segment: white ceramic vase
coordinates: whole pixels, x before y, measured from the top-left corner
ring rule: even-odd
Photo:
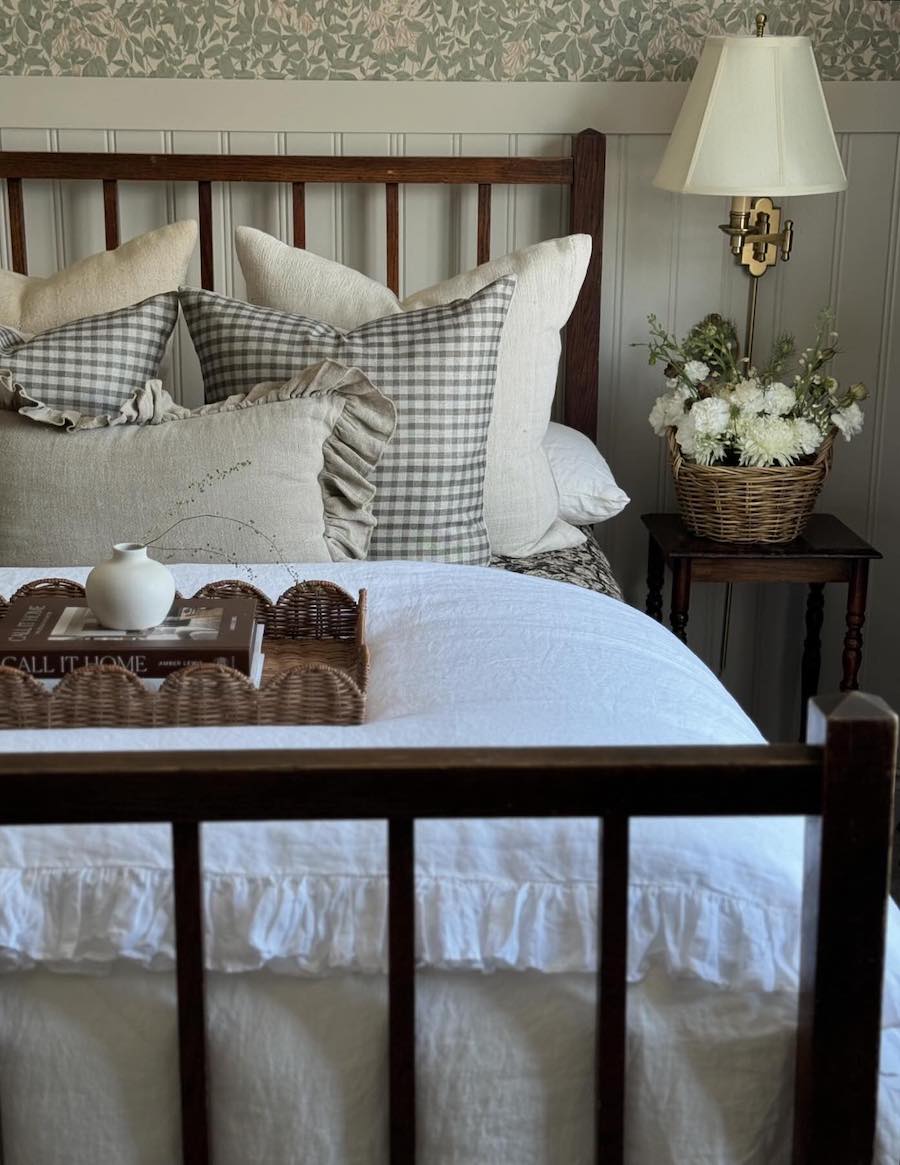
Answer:
[[[146,546],[134,543],[114,544],[112,558],[96,566],[89,574],[85,585],[87,604],[101,625],[111,629],[140,631],[159,625],[168,614],[174,600],[175,586],[173,576],[164,565],[148,557]]]

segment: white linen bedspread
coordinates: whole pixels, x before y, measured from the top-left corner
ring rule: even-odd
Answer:
[[[668,632],[632,608],[582,589],[486,569],[392,563],[307,568],[352,590],[369,587],[371,669],[369,723],[358,727],[44,731],[0,733],[0,749],[207,748],[484,744],[520,745],[761,741],[753,725],[703,664]],[[801,822],[788,820],[701,820],[635,822],[632,848],[630,977],[639,978],[650,961],[724,985],[770,990],[796,987]],[[440,968],[588,971],[595,966],[597,826],[591,821],[422,822],[417,825],[418,956],[425,965]],[[379,822],[213,825],[203,829],[210,969],[236,971],[261,968],[317,974],[332,969],[379,971],[385,968],[386,883],[384,826]],[[122,958],[157,968],[170,967],[174,950],[167,827],[62,827],[7,830],[0,846],[0,952],[5,966],[101,964]],[[177,570],[178,587],[188,594],[224,569],[193,566]],[[283,568],[257,568],[257,584],[273,595],[291,582]],[[0,572],[0,593],[10,593],[29,572]]]
[[[245,748],[732,743],[762,742],[756,729],[704,665],[665,629],[626,605],[582,589],[487,569],[411,563],[358,563],[305,567],[304,577],[329,578],[350,590],[369,587],[371,664],[369,723],[355,728],[92,730],[0,733],[1,751],[206,748],[223,751]],[[630,876],[629,980],[638,981],[657,969],[735,991],[792,992],[797,984],[801,824],[790,819],[635,821]],[[591,821],[420,822],[417,828],[417,938],[420,964],[442,970],[589,972],[596,962],[596,825]],[[383,826],[373,822],[206,826],[204,844],[208,966],[219,971],[269,970],[305,974],[385,969],[386,898]],[[170,861],[166,828],[125,826],[6,830],[0,836],[0,959],[7,970],[36,965],[81,972],[122,961],[159,970],[173,965]],[[900,1027],[900,944],[893,907],[883,1022],[888,1029]],[[175,569],[179,588],[188,594],[211,579],[240,573],[220,566],[186,566]],[[8,596],[22,581],[55,573],[83,580],[84,570],[0,570],[0,593]],[[251,579],[273,597],[292,583],[283,567],[255,567]],[[897,1039],[882,1071],[900,1088]]]

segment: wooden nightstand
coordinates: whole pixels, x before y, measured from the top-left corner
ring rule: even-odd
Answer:
[[[648,514],[641,517],[649,533],[647,613],[662,623],[664,571],[667,564],[673,573],[670,625],[677,636],[686,642],[691,582],[804,582],[809,588],[806,611],[806,631],[801,670],[801,718],[804,722],[808,698],[817,692],[821,661],[821,629],[823,621],[825,583],[842,581],[848,584],[846,628],[843,645],[841,690],[857,689],[862,656],[862,627],[864,623],[869,562],[883,556],[831,514],[812,514],[802,536],[787,544],[737,544],[717,542],[690,534],[677,514]]]

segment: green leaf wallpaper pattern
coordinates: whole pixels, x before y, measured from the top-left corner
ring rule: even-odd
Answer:
[[[757,9],[766,8],[771,33],[811,35],[824,79],[841,80],[900,80],[900,2],[885,0],[699,0],[0,0],[0,75],[412,80],[681,80],[691,76],[705,34],[750,31]]]

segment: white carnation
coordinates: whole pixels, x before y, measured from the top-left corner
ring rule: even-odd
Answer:
[[[715,432],[698,431],[695,416],[697,409],[696,405],[688,412],[676,426],[676,438],[683,454],[697,463],[707,465],[725,458],[725,445],[720,434]]]
[[[764,410],[771,414],[781,416],[788,414],[796,404],[796,393],[794,389],[777,381],[766,388],[764,394]]]
[[[733,390],[731,396],[732,404],[741,411],[750,414],[757,414],[765,410],[765,394],[755,379],[741,381]]]
[[[691,392],[685,386],[672,393],[665,394],[657,398],[648,419],[657,436],[662,436],[667,428],[677,424],[684,415],[685,409],[685,401],[690,398]]]
[[[694,403],[691,412],[696,433],[710,436],[718,436],[728,429],[731,417],[731,410],[727,401],[717,397],[708,397]]]
[[[840,430],[844,437],[848,441],[862,430],[864,417],[862,411],[857,403],[854,401],[846,407],[831,414],[830,420]]]
[[[764,467],[775,465],[785,466],[791,464],[799,454],[798,439],[793,422],[780,417],[756,416],[748,419],[741,425],[738,441],[740,452],[740,464],[749,466]]]
[[[696,445],[696,432],[693,411],[684,414],[676,426],[676,439],[683,453],[688,456],[693,456]]]
[[[693,360],[687,362],[684,368],[684,374],[692,383],[696,384],[705,381],[708,376],[710,371],[708,365],[701,361]]]
[[[823,434],[817,425],[805,417],[794,418],[793,423],[798,450],[801,455],[811,455],[817,451],[823,440]]]

